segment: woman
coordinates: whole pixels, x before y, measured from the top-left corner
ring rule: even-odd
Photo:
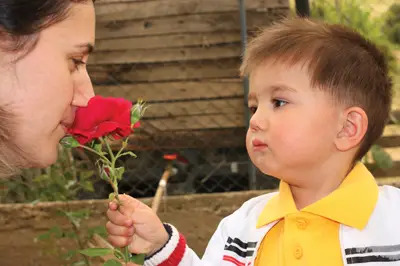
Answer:
[[[93,48],[95,36],[95,18],[93,0],[0,0],[0,177],[6,177],[16,173],[19,168],[38,167],[45,167],[55,162],[57,158],[57,149],[59,141],[65,136],[66,129],[73,121],[76,108],[82,106],[86,106],[88,101],[93,95],[93,88],[85,66],[89,54]]]

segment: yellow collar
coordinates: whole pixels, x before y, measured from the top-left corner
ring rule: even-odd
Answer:
[[[327,218],[354,228],[362,229],[366,226],[371,215],[375,207],[378,197],[378,187],[374,178],[365,166],[361,163],[357,163],[350,173],[346,177],[340,186],[330,194],[322,199],[302,209],[301,212],[307,212]],[[299,212],[296,207],[289,185],[281,180],[279,193],[268,201],[261,214],[258,219],[257,228],[259,228],[274,221],[281,219],[290,214]]]

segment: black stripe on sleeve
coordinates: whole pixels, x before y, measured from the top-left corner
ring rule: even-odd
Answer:
[[[400,261],[400,254],[395,254],[397,255],[379,255],[373,256],[355,257],[351,257],[346,259],[348,264],[368,263],[371,262],[389,262]]]
[[[241,239],[236,238],[232,239],[231,237],[228,237],[227,243],[229,244],[233,243],[232,242],[236,244],[240,247],[244,249],[251,248],[255,248],[257,244],[257,242],[251,242],[245,243],[240,240]]]
[[[386,246],[373,246],[365,247],[349,248],[345,249],[345,253],[346,255],[359,254],[371,253],[380,252],[389,252],[400,251],[400,245],[388,245]]]

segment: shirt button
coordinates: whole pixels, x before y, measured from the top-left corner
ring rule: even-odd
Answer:
[[[306,229],[308,225],[308,221],[306,219],[302,218],[296,218],[296,224],[298,229],[304,230]]]
[[[294,255],[295,259],[299,260],[300,259],[303,257],[303,250],[300,245],[296,245],[296,247],[294,249]]]

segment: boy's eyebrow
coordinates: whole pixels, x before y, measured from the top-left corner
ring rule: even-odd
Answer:
[[[297,90],[291,87],[284,85],[273,85],[269,87],[271,88],[270,89],[273,91],[271,92],[284,91],[297,92]]]
[[[279,91],[284,91],[297,92],[297,90],[291,87],[284,85],[273,85],[266,88],[272,91],[270,92],[273,93]],[[247,100],[248,98],[248,102],[257,100],[256,94],[254,92],[250,92],[248,95]]]

